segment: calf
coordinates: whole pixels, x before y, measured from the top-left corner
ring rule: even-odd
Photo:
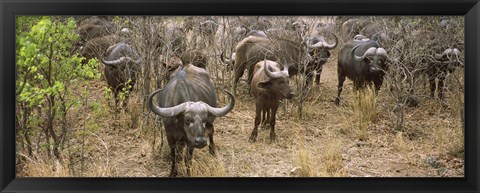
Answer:
[[[276,137],[275,132],[275,124],[276,114],[280,100],[285,98],[290,99],[294,96],[294,93],[289,86],[289,77],[288,68],[285,64],[283,67],[278,63],[270,60],[267,60],[256,63],[254,73],[251,84],[252,92],[255,98],[256,104],[256,112],[254,128],[248,141],[255,143],[258,131],[258,127],[261,122],[268,121],[271,130],[270,135],[270,139],[273,143]],[[261,114],[263,114],[263,120],[261,120]]]

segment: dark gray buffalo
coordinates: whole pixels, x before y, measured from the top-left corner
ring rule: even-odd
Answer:
[[[394,49],[397,50],[403,51],[398,57],[400,62],[402,61],[403,66],[401,67],[412,73],[407,73],[406,75],[408,79],[409,88],[409,94],[413,96],[414,94],[414,85],[418,78],[425,75],[427,76],[430,87],[430,96],[433,98],[437,90],[438,97],[444,106],[447,107],[444,100],[445,81],[448,74],[452,73],[457,67],[463,67],[463,55],[461,51],[464,49],[463,42],[452,43],[442,39],[442,35],[437,32],[426,30],[416,30],[409,33],[407,38],[402,39],[395,44]],[[413,97],[409,97],[406,104],[410,107],[415,107],[420,103]],[[438,87],[436,81],[438,78]]]
[[[102,62],[105,66],[104,71],[107,82],[109,86],[112,90],[114,94],[115,103],[115,107],[117,107],[119,100],[119,92],[126,91],[125,99],[123,102],[123,106],[126,107],[128,100],[129,92],[131,92],[136,82],[137,74],[139,72],[141,59],[137,52],[129,44],[123,43],[118,43],[108,49],[107,54],[108,56],[104,59],[102,59]]]
[[[171,157],[171,167],[170,176],[174,178],[177,174],[177,168],[176,164],[180,159],[180,155],[185,145],[187,146],[185,161],[187,168],[187,175],[191,175],[189,168],[194,148],[204,148],[208,143],[210,155],[215,155],[215,146],[213,138],[214,128],[213,124],[215,117],[223,116],[232,110],[235,104],[235,98],[231,93],[227,92],[230,98],[230,103],[221,108],[217,108],[215,87],[208,73],[205,69],[197,67],[191,64],[188,64],[178,71],[167,84],[163,90],[158,90],[150,94],[147,102],[151,111],[162,117],[163,124],[165,127],[168,143],[170,147]],[[153,104],[153,97],[161,91],[158,98],[159,102],[159,107]],[[209,141],[206,140],[205,134],[208,134]]]
[[[271,130],[270,135],[270,139],[273,143],[276,137],[275,132],[275,127],[276,113],[281,99],[290,99],[295,95],[289,85],[289,75],[287,66],[282,66],[278,63],[270,60],[266,60],[257,63],[255,66],[254,74],[251,85],[253,95],[254,95],[256,103],[256,111],[254,127],[249,139],[250,142],[255,142],[258,134],[258,127],[261,122],[268,123]]]
[[[308,62],[306,72],[306,82],[305,87],[309,86],[314,77],[313,76],[316,70],[315,81],[318,86],[320,82],[320,78],[324,63],[327,63],[328,59],[331,55],[329,50],[335,49],[338,44],[338,39],[336,35],[332,33],[332,34],[335,39],[335,43],[331,44],[328,44],[324,37],[320,35],[313,35],[309,37],[307,41],[308,47],[308,52],[312,59],[312,60]]]
[[[338,77],[338,93],[334,103],[339,106],[340,99],[340,95],[342,91],[344,82],[347,77],[353,81],[355,89],[360,89],[372,82],[375,87],[375,91],[378,92],[383,82],[385,73],[387,69],[387,54],[385,49],[379,47],[378,43],[372,40],[364,41],[353,40],[344,45],[344,47],[339,52],[337,69]]]
[[[107,36],[97,37],[90,40],[86,42],[84,46],[80,48],[80,55],[86,58],[82,60],[82,64],[87,64],[90,60],[91,59],[95,58],[99,59],[104,58],[108,55],[106,55],[106,50],[113,45],[117,43],[121,42],[121,40],[119,36],[115,35],[109,35]]]

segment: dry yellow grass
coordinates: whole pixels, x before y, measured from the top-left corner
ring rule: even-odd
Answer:
[[[227,176],[225,166],[222,160],[222,156],[212,156],[206,151],[195,150],[192,160],[190,169],[191,177],[223,177]],[[181,175],[186,176],[187,172],[187,167],[185,166],[185,162],[181,161],[178,165],[178,170]]]
[[[20,171],[20,175],[23,173],[28,174],[28,176],[41,177],[71,177],[71,175],[68,168],[68,160],[63,160],[61,163],[59,160],[51,158],[44,157],[37,159],[32,159],[27,156],[19,154],[16,155],[25,158],[24,169],[23,171]]]
[[[342,115],[343,123],[342,124],[344,128],[348,128],[354,134],[358,140],[365,141],[367,140],[369,136],[368,129],[377,118],[378,109],[376,97],[374,91],[369,86],[365,89],[350,93],[349,98],[351,100],[345,100],[346,106],[338,108],[342,111]]]

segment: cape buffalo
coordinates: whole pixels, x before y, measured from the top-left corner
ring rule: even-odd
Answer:
[[[253,74],[253,69],[255,64],[266,59],[278,62],[288,67],[289,75],[292,76],[296,75],[305,62],[308,62],[317,56],[310,56],[307,49],[312,49],[322,47],[333,47],[337,44],[328,44],[321,42],[317,44],[310,45],[303,41],[294,41],[283,38],[266,38],[253,36],[249,36],[237,44],[235,54],[235,73],[232,91],[235,93],[239,80],[243,75],[246,68],[248,72],[247,84],[250,85]]]
[[[115,104],[115,108],[117,107],[119,100],[118,94],[123,91],[125,92],[125,99],[123,102],[123,106],[126,107],[128,100],[129,93],[132,91],[134,86],[136,82],[137,74],[139,72],[141,59],[137,52],[129,44],[123,43],[119,43],[111,47],[110,51],[105,59],[102,58],[102,62],[105,66],[104,71],[107,82],[109,86],[112,90],[114,94]]]
[[[109,36],[105,36],[94,38],[86,42],[84,46],[81,49],[79,54],[86,58],[82,62],[82,64],[86,64],[88,63],[90,59],[95,58],[100,59],[106,57],[105,53],[108,48],[113,45],[119,42],[120,42],[120,37],[116,35],[107,35]]]
[[[387,62],[387,54],[385,49],[379,47],[378,43],[372,40],[364,41],[353,40],[344,45],[344,47],[339,52],[337,69],[338,77],[338,93],[334,103],[339,106],[340,99],[340,95],[342,91],[344,82],[346,76],[354,82],[354,88],[359,89],[372,82],[374,83],[375,91],[378,92],[383,82],[384,76],[387,69],[386,60]]]
[[[224,56],[224,52],[222,52],[220,56],[220,60],[227,65],[227,69],[232,70],[233,70],[234,65],[235,63],[235,59],[236,55],[235,52],[232,53],[230,58]],[[246,34],[243,38],[251,36],[261,37],[268,38],[265,32],[266,31],[256,30],[251,30],[250,32],[246,33]]]
[[[171,155],[171,164],[170,177],[175,177],[177,174],[177,168],[176,163],[180,160],[180,155],[185,145],[187,146],[185,161],[187,168],[187,175],[191,175],[189,168],[194,148],[204,148],[208,143],[204,133],[208,133],[209,143],[209,151],[211,155],[215,155],[215,146],[213,138],[214,128],[213,124],[215,117],[223,116],[232,110],[235,104],[235,98],[231,93],[226,92],[230,98],[230,103],[221,108],[217,108],[215,87],[208,73],[205,69],[197,67],[191,64],[188,64],[178,71],[162,90],[155,91],[149,95],[147,102],[151,111],[162,117],[163,124],[165,128]],[[161,92],[158,98],[159,102],[159,106],[154,105],[152,99],[159,92]]]
[[[256,103],[256,111],[254,127],[249,139],[250,142],[255,142],[258,134],[258,127],[261,122],[268,122],[271,130],[270,135],[270,139],[273,143],[276,137],[275,132],[275,127],[276,113],[281,99],[291,99],[295,95],[289,85],[289,75],[287,66],[282,66],[278,63],[270,60],[267,60],[256,63],[254,74],[251,85],[252,90]],[[263,119],[260,117],[263,113]]]
[[[312,57],[312,60],[308,62],[306,72],[306,82],[305,87],[309,86],[311,81],[313,80],[313,72],[315,71],[317,72],[315,81],[317,85],[320,83],[320,78],[324,63],[327,63],[328,59],[331,55],[330,50],[334,49],[338,44],[338,39],[336,35],[332,33],[336,41],[332,44],[328,44],[323,36],[319,35],[313,35],[309,37],[307,41],[309,55]]]
[[[183,64],[192,64],[195,66],[206,69],[205,68],[207,67],[207,56],[203,53],[197,50],[187,50],[181,54],[180,58]]]
[[[453,72],[458,67],[463,67],[463,56],[460,50],[463,50],[463,43],[456,43],[448,45],[443,40],[439,39],[440,35],[436,32],[428,30],[416,30],[409,33],[408,38],[401,39],[394,45],[394,49],[401,53],[398,57],[402,63],[402,68],[411,73],[406,74],[408,80],[410,97],[407,100],[407,106],[414,107],[418,105],[418,101],[413,97],[414,93],[414,84],[419,77],[426,75],[430,86],[430,95],[433,99],[436,89],[438,93],[438,97],[444,106],[444,94],[445,80],[448,74]],[[438,78],[438,86],[435,84]]]
[[[164,78],[168,81],[175,73],[175,71],[179,69],[179,67],[183,66],[183,64],[191,64],[198,67],[206,69],[207,65],[207,56],[201,52],[200,51],[192,50],[188,50],[184,52],[179,56],[174,55],[169,58],[166,63],[162,63],[163,66],[165,70],[165,74]]]

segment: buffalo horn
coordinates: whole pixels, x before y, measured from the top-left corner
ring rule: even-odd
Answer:
[[[364,54],[362,56],[358,56],[354,54],[354,52],[358,46],[355,46],[352,50],[352,55],[354,56],[354,60],[357,61],[362,61],[364,60],[366,56],[371,55],[373,55],[376,51],[377,48],[373,47],[370,48],[366,50]]]
[[[102,58],[102,63],[108,66],[114,66],[119,64],[122,63],[127,60],[128,61],[132,61],[138,64],[141,60],[141,58],[137,60],[133,60],[133,59],[127,56],[123,56],[125,57],[122,57],[116,60],[108,61],[107,61]]]
[[[264,71],[267,76],[272,79],[279,78],[281,77],[281,74],[278,74],[281,72],[271,72],[268,68],[266,60],[265,59],[264,66]],[[284,69],[285,71],[285,68]]]
[[[183,103],[173,107],[163,108],[157,106],[153,104],[153,97],[159,92],[163,90],[161,89],[159,89],[150,94],[147,101],[148,102],[148,106],[152,112],[153,111],[156,114],[163,117],[172,117],[177,115],[185,111],[185,108],[187,104],[186,102]]]
[[[442,54],[435,54],[435,58],[438,59],[440,59],[447,55],[453,54],[455,55],[459,55],[460,53],[460,52],[457,48],[451,49],[450,48],[446,49]]]
[[[108,66],[112,66],[117,65],[123,62],[128,58],[126,57],[122,57],[118,59],[117,60],[107,61],[102,58],[102,63]]]
[[[227,58],[224,56],[224,52],[222,52],[220,56],[221,61],[224,63],[228,65],[232,65],[233,61],[234,61],[235,53],[232,54],[232,58],[231,59]]]
[[[324,41],[320,41],[312,45],[308,45],[309,48],[324,48],[333,49],[337,46],[338,40],[337,36],[335,34],[331,33],[334,37],[335,38],[335,42],[332,44],[328,44],[328,43]]]
[[[225,90],[223,91],[225,92],[229,95],[230,99],[230,103],[225,106],[221,108],[217,108],[207,105],[208,109],[208,112],[214,116],[218,117],[226,115],[226,114],[232,110],[235,104],[235,98],[232,93],[229,92]]]
[[[451,53],[452,51],[452,49],[448,48],[450,49],[446,49],[442,54],[435,54],[435,58],[440,59],[444,57],[446,55]]]
[[[385,49],[381,48],[380,48],[376,49],[376,50],[375,54],[378,55],[387,57],[387,53]]]

